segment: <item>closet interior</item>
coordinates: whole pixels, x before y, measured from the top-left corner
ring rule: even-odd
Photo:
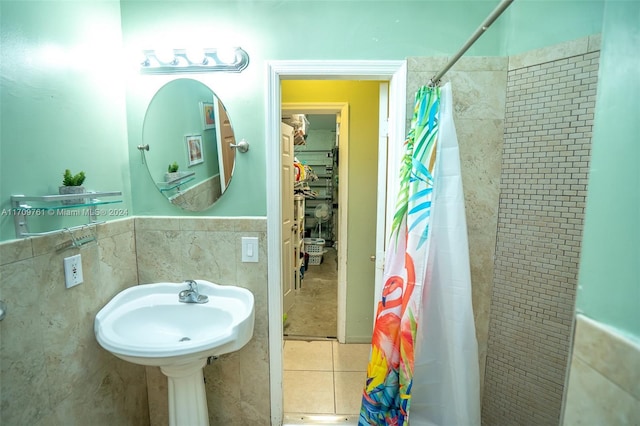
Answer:
[[[282,121],[294,128],[294,229],[294,285],[296,292],[295,301],[285,321],[285,336],[312,337],[335,337],[337,325],[326,328],[327,324],[335,324],[335,319],[327,323],[327,316],[335,317],[337,310],[337,255],[336,250],[338,242],[338,187],[339,181],[338,170],[339,152],[338,141],[339,127],[336,114],[283,114]],[[324,320],[318,321],[322,315]]]
[[[338,174],[338,152],[337,138],[338,132],[335,114],[320,114],[314,115],[292,114],[283,117],[283,122],[294,127],[294,167],[295,173],[294,196],[294,216],[299,222],[300,236],[305,247],[301,252],[309,256],[305,261],[313,265],[321,264],[324,250],[318,247],[334,247],[337,242]]]

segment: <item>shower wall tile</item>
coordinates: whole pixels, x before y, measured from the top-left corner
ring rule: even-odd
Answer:
[[[578,313],[576,318],[573,357],[580,359],[606,377],[623,391],[635,399],[640,400],[640,342],[631,340],[610,327],[605,326]]]
[[[594,114],[599,52],[586,52],[592,38],[586,38],[510,59],[507,87],[496,250],[482,409],[482,423],[487,425],[502,424],[523,424],[554,425],[559,423],[569,353],[584,213],[591,143],[591,128]]]
[[[518,55],[509,56],[509,71],[513,70],[537,65],[550,62],[559,61],[572,57],[598,51],[600,50],[600,35],[596,34],[591,36],[569,41],[552,46],[526,52]]]
[[[179,283],[187,279],[203,279],[222,285],[237,285],[251,290],[255,298],[255,318],[254,335],[251,341],[238,352],[222,355],[204,370],[210,419],[211,424],[235,424],[240,418],[247,424],[268,424],[270,420],[267,288],[267,258],[266,217],[245,217],[224,218],[188,217],[181,218],[151,217],[138,217],[135,222],[139,283],[166,281]],[[166,385],[158,387],[167,381],[157,368],[147,368],[150,417],[152,425],[168,425]],[[241,237],[257,237],[259,241],[259,263],[241,263]]]
[[[0,400],[3,424],[27,424],[38,425],[61,424],[108,424],[139,425],[149,424],[144,369],[116,358],[98,345],[93,332],[93,322],[96,314],[113,295],[125,288],[137,284],[133,220],[129,218],[88,227],[73,234],[91,232],[98,236],[98,240],[78,248],[59,249],[72,241],[69,232],[63,232],[2,243],[2,263],[0,267],[0,297],[8,304],[7,315],[0,325],[2,344],[0,351],[0,381],[2,385]],[[67,290],[64,285],[63,258],[80,253],[82,257],[84,283]]]
[[[502,120],[504,118],[505,104],[505,90],[507,78],[506,67],[500,71],[458,71],[454,70],[450,71],[448,75],[452,85],[454,104],[454,119]]]
[[[473,306],[479,353],[480,376],[482,385],[487,346],[495,248],[504,125],[507,69],[507,58],[477,57],[462,58],[443,78],[443,82],[450,81],[452,85],[454,118],[459,145],[469,243]],[[431,77],[447,64],[448,58],[408,58],[408,87],[407,97],[410,102],[407,107],[408,118],[412,116],[414,92],[428,82]]]
[[[601,424],[630,425],[636,424],[640,417],[640,343],[631,341],[613,330],[581,315],[577,315],[575,328],[574,347],[566,395],[563,425]]]

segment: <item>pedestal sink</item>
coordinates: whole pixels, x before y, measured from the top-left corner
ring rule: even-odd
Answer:
[[[96,339],[102,347],[121,359],[137,364],[148,366],[158,366],[168,379],[170,425],[208,425],[208,414],[202,369],[210,356],[215,356],[239,350],[252,338],[254,323],[254,298],[251,292],[240,287],[219,285],[203,280],[196,280],[199,293],[208,296],[208,303],[184,303],[178,301],[178,294],[187,287],[185,283],[160,283],[137,285],[120,292],[97,313],[94,324]]]

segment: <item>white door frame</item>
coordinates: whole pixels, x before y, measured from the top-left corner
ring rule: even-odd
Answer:
[[[266,115],[266,148],[267,204],[268,296],[271,424],[277,426],[282,425],[283,413],[283,333],[281,283],[281,267],[282,245],[280,240],[281,230],[281,180],[280,163],[281,79],[386,80],[390,82],[389,93],[389,143],[392,147],[396,142],[404,140],[406,109],[406,61],[357,61],[270,61],[266,63],[267,82],[265,105]],[[392,185],[397,179],[397,162],[392,148],[388,156],[388,174],[387,186]]]

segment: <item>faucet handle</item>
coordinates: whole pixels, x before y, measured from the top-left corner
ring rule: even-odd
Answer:
[[[185,282],[188,286],[190,291],[197,291],[197,282],[194,280],[185,280]]]

